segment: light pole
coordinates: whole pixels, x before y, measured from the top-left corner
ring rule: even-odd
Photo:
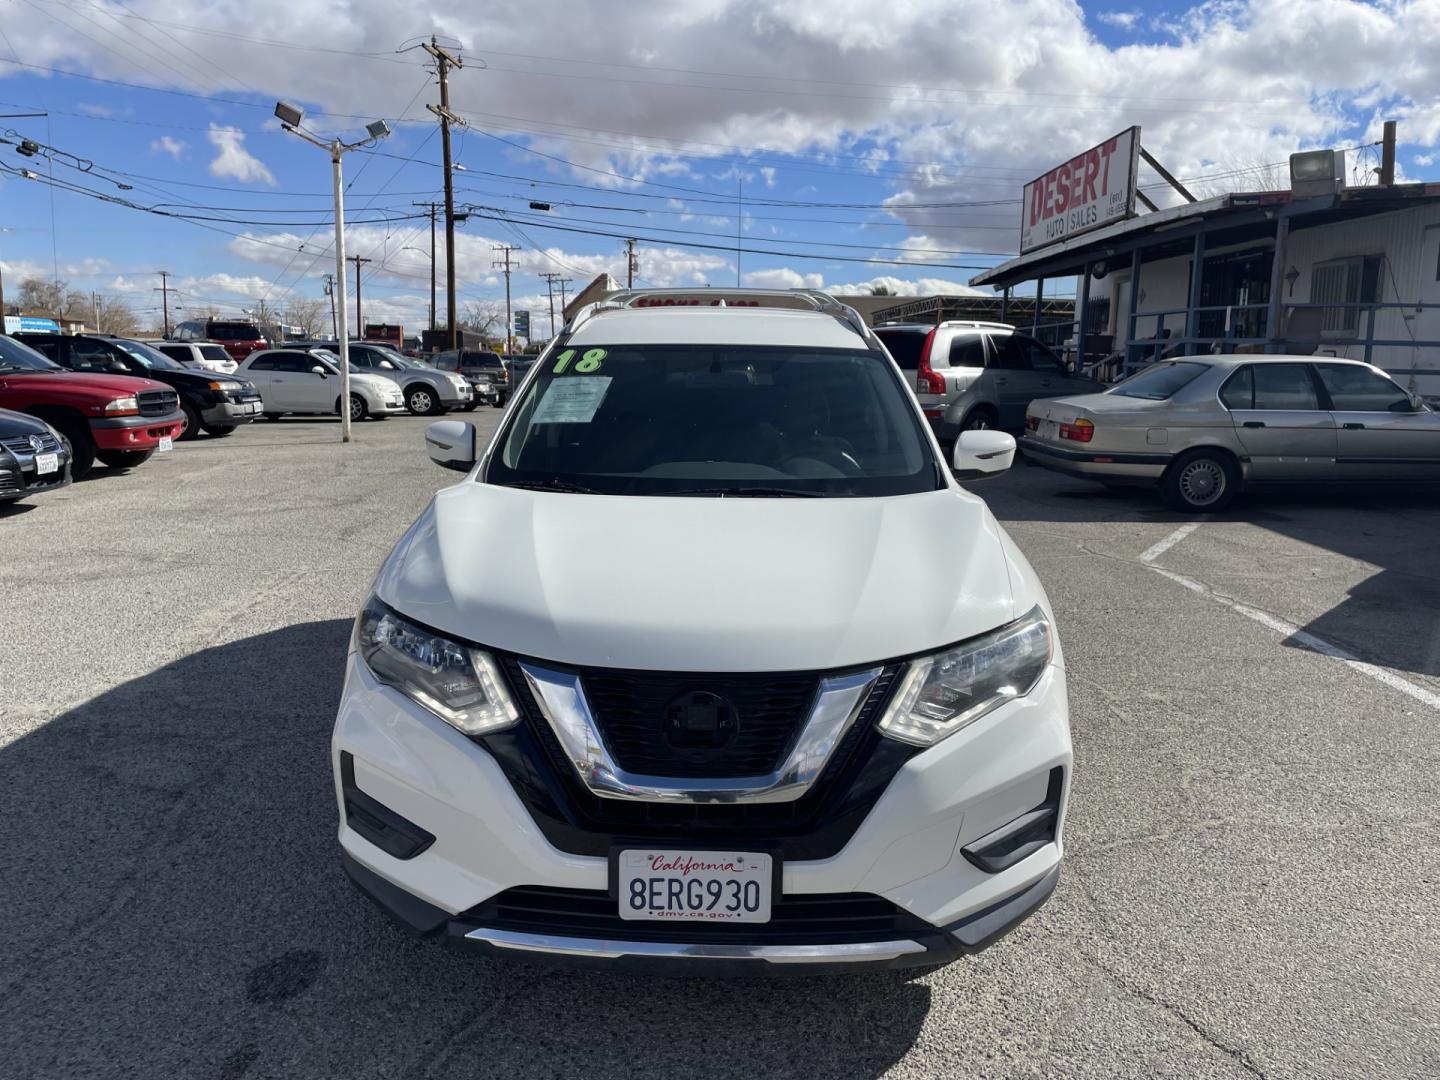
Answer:
[[[327,141],[302,129],[303,110],[283,102],[276,102],[275,115],[281,122],[282,128],[329,152],[331,156],[334,191],[335,258],[336,264],[334,296],[338,305],[337,324],[341,382],[340,407],[342,442],[351,442],[349,358],[348,353],[349,342],[346,306],[342,153],[379,142],[391,133],[385,120],[377,120],[367,125],[367,138],[347,144],[337,137]]]

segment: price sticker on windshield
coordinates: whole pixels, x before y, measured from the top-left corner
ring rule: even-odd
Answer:
[[[559,354],[555,365],[552,370],[555,375],[565,374],[568,370],[577,374],[588,374],[599,370],[608,354],[607,350],[600,348],[592,348],[585,351],[576,358],[580,351],[576,349],[566,349]]]
[[[546,389],[532,419],[532,424],[590,423],[604,398],[612,381],[609,376],[582,379],[559,379],[552,381]]]

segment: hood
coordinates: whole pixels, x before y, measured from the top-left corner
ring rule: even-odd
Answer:
[[[523,655],[573,665],[688,671],[806,671],[849,667],[931,650],[990,630],[1016,617],[1000,528],[982,501],[956,489],[889,498],[745,499],[593,496],[530,491],[468,482],[441,491],[389,557],[375,586],[381,599],[409,617],[464,639]]]
[[[7,385],[15,387],[24,386],[28,389],[43,389],[47,386],[57,386],[63,383],[64,388],[70,392],[80,391],[113,396],[132,395],[142,391],[154,390],[169,391],[171,387],[154,380],[135,376],[103,373],[91,371],[73,371],[62,369],[48,371],[0,372],[0,387]]]
[[[213,373],[198,371],[192,368],[186,367],[179,369],[154,369],[154,378],[158,381],[163,382],[175,387],[184,387],[192,389],[198,389],[207,388],[209,382],[214,380]]]
[[[0,409],[0,437],[18,436],[49,433],[51,429],[47,423],[25,414],[5,409]]]
[[[352,384],[358,384],[368,386],[378,391],[393,390],[397,384],[394,379],[378,374],[367,372],[351,372],[349,377]]]

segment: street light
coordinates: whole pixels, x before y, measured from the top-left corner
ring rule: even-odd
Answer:
[[[366,126],[367,138],[347,145],[337,137],[327,141],[303,129],[303,110],[284,101],[276,103],[275,113],[283,129],[329,152],[331,156],[334,193],[336,280],[335,296],[338,306],[337,324],[341,380],[340,411],[343,443],[351,440],[348,314],[346,308],[346,291],[343,207],[342,154],[372,144],[391,135],[390,127],[383,119],[374,121]]]

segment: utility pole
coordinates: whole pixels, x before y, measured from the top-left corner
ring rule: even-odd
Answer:
[[[364,326],[362,317],[361,286],[362,264],[372,261],[369,257],[349,256],[348,260],[356,264],[355,276],[356,308],[357,323],[356,330],[356,336],[359,340],[364,338]]]
[[[737,202],[736,253],[736,279],[737,289],[741,284],[741,235],[743,220],[743,181],[737,173]]]
[[[634,277],[637,269],[636,242],[635,238],[627,238],[625,241],[627,249],[627,288],[633,288],[634,284]]]
[[[414,202],[414,207],[427,208],[430,222],[430,297],[429,328],[432,332],[436,330],[436,229],[439,204],[434,202]]]
[[[556,280],[561,276],[557,273],[551,272],[539,275],[547,281],[547,291],[549,303],[550,337],[554,338],[556,333],[555,324],[554,285]]]
[[[439,84],[440,102],[438,107],[427,104],[426,108],[438,117],[441,126],[444,179],[444,197],[446,237],[447,324],[450,348],[457,348],[457,326],[454,227],[455,223],[450,124],[463,122],[449,110],[448,72],[451,67],[463,69],[463,63],[440,46],[433,36],[430,43],[422,43],[422,48],[435,59]]]
[[[561,305],[561,309],[562,319],[564,316],[564,309],[566,305],[565,292],[565,286],[573,281],[572,279],[564,278],[558,278],[556,284],[560,291]]]
[[[338,341],[339,337],[335,303],[335,275],[326,273],[325,278],[324,294],[330,298],[330,304],[332,312],[332,337]]]
[[[512,271],[510,257],[512,252],[523,250],[519,247],[505,244],[495,246],[492,250],[501,254],[502,258],[495,260],[492,264],[494,268],[503,270],[506,284],[506,320],[505,351],[507,356],[512,350],[511,275]]]
[[[163,329],[162,337],[168,338],[170,330],[168,319],[168,277],[170,273],[164,270],[157,271],[163,283],[158,291],[162,291]]]

